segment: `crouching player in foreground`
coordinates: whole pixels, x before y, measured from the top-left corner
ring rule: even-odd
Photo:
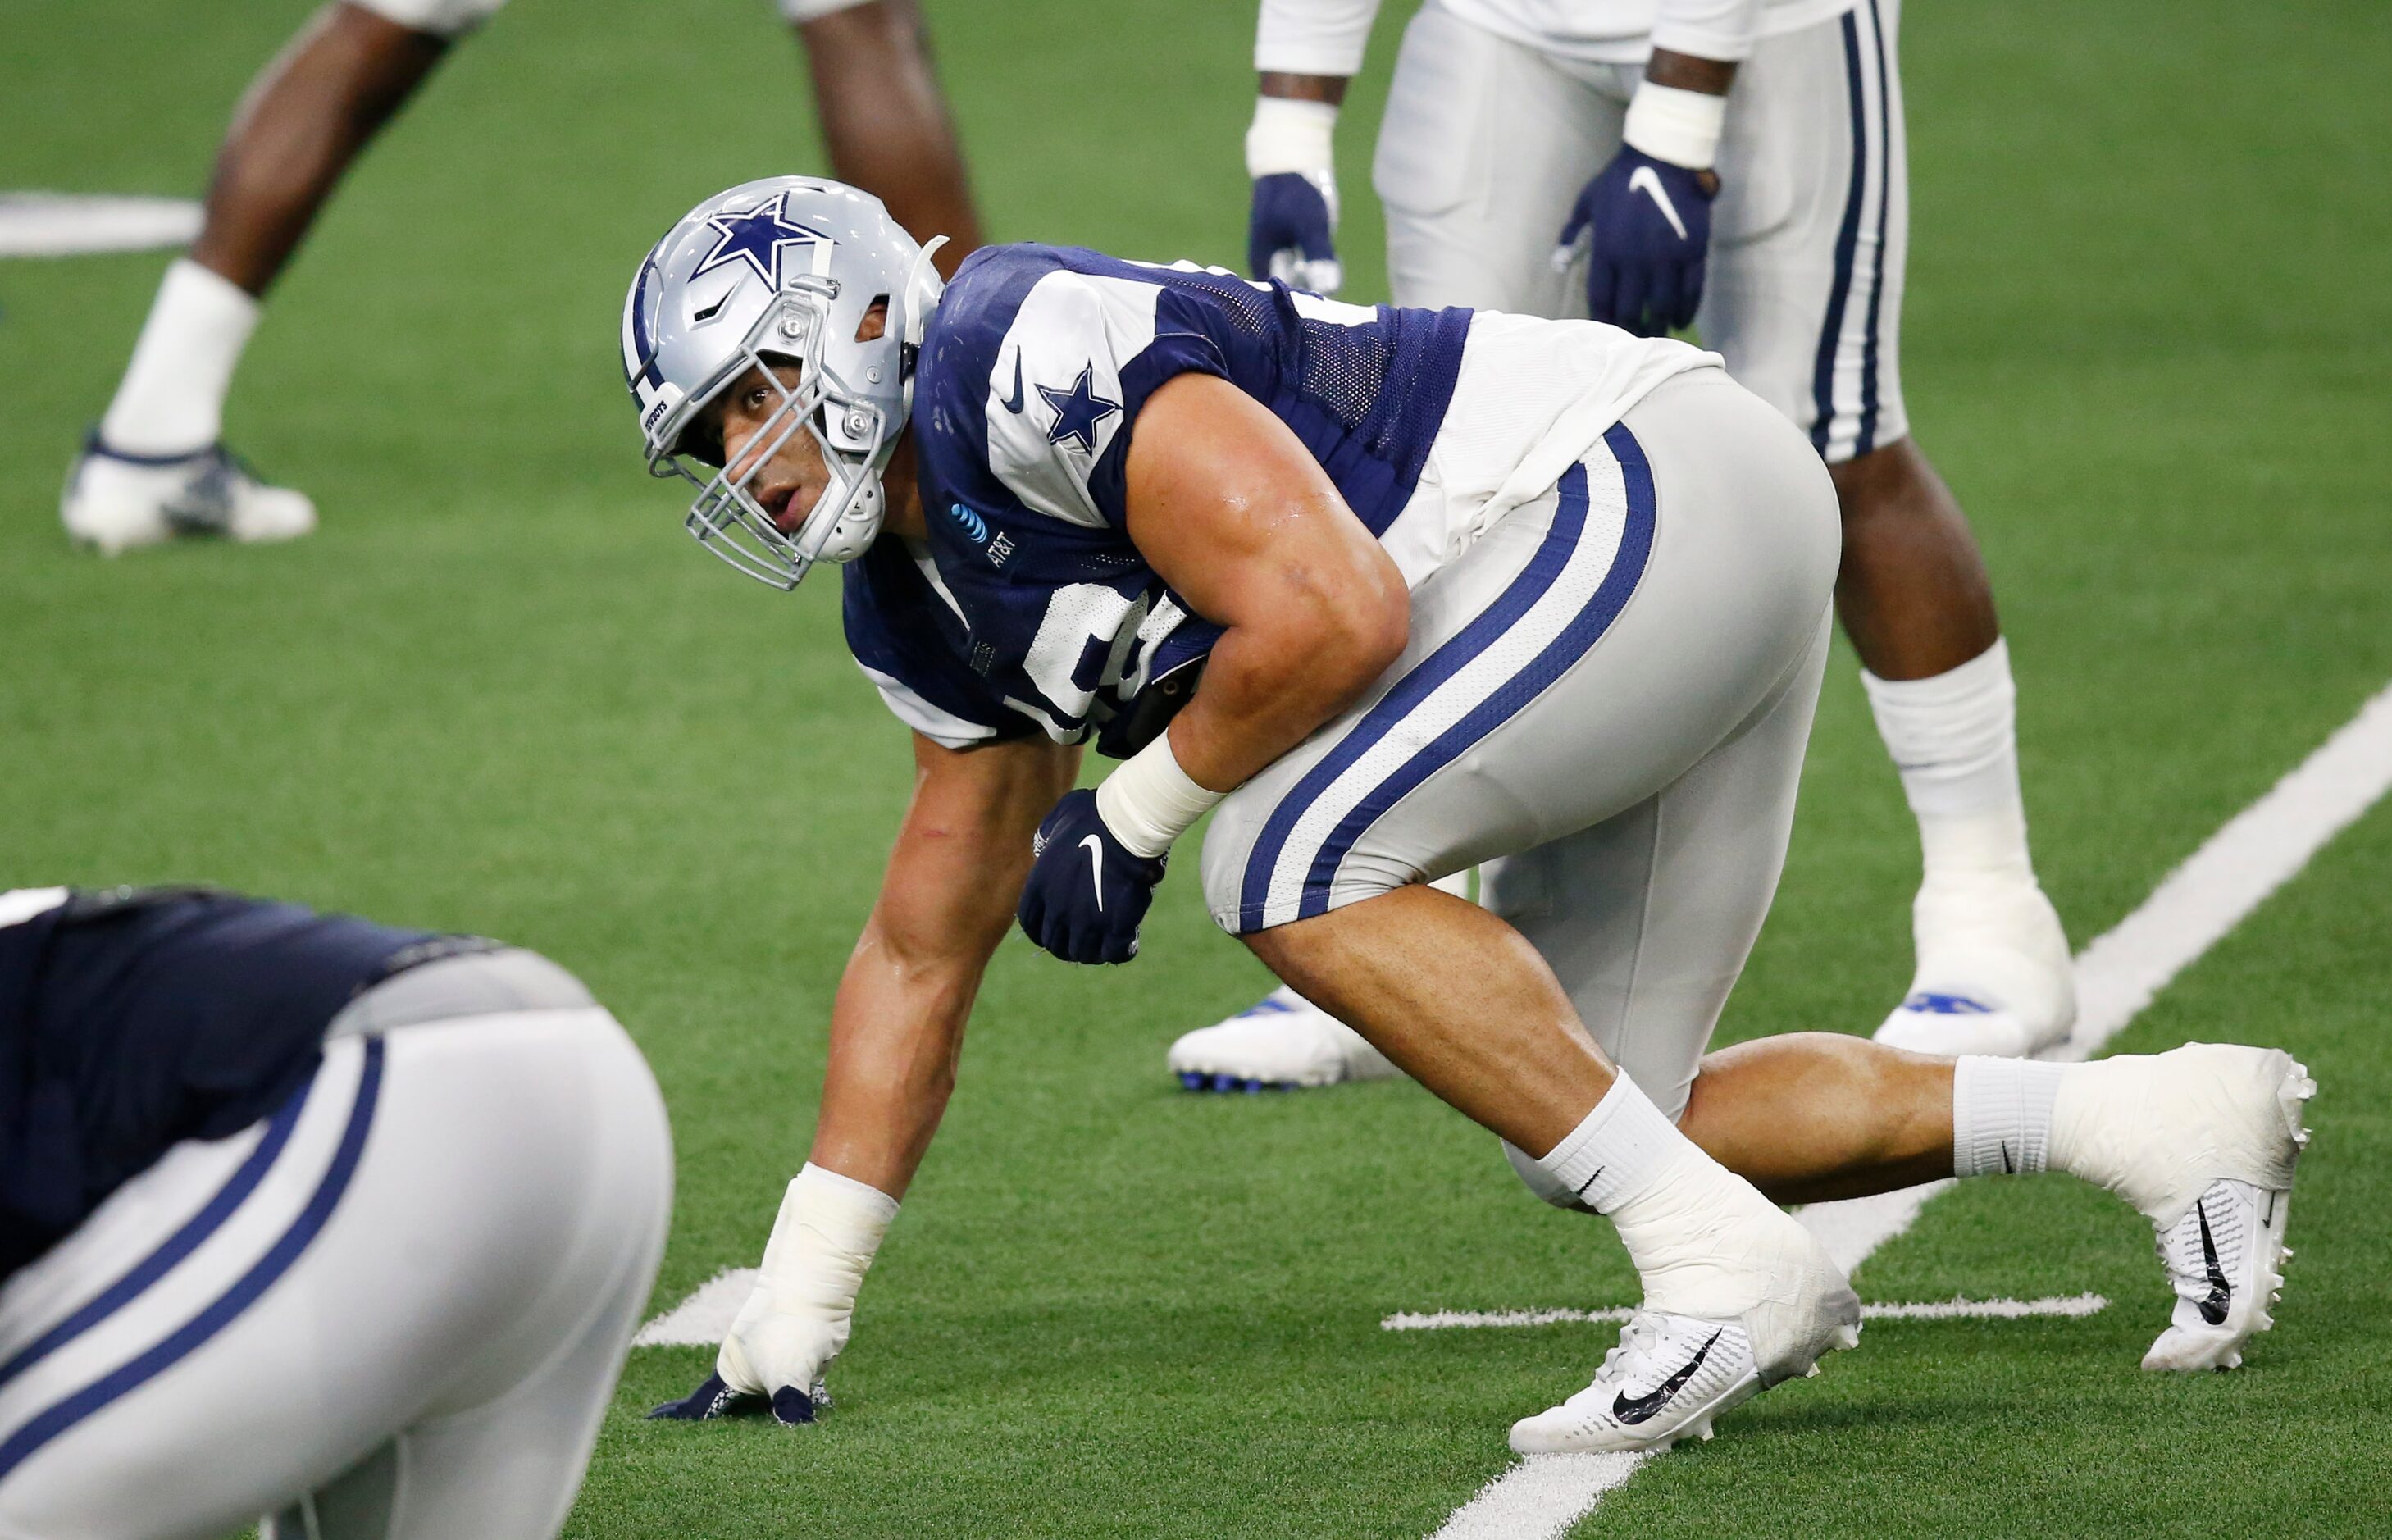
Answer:
[[[671,1194],[670,1134],[655,1081],[630,1038],[568,973],[534,954],[210,892],[43,889],[0,894],[0,1537],[210,1540],[265,1516],[267,1540],[548,1540],[564,1525],[657,1266]]]
[[[1930,1057],[1830,1033],[1703,1051],[1773,895],[1824,659],[1839,538],[1833,487],[1804,437],[1699,350],[1592,323],[1344,305],[1220,273],[1034,244],[985,249],[942,293],[922,252],[864,194],[785,177],[735,188],[692,211],[639,267],[622,325],[627,372],[652,462],[701,484],[688,526],[717,555],[785,589],[823,558],[844,563],[847,640],[916,742],[917,782],[875,909],[838,991],[822,1116],[713,1377],[667,1416],[770,1405],[785,1420],[810,1420],[819,1375],[846,1341],[857,1287],[942,1116],[982,966],[1015,915],[1042,947],[1078,962],[1127,962],[1172,842],[1211,810],[1202,877],[1215,920],[1439,1096],[1500,1136],[1541,1196],[1609,1217],[1641,1273],[1644,1300],[1589,1388],[1512,1429],[1518,1451],[1663,1447],[1857,1338],[1858,1300],[1825,1251],[1773,1201],[1859,1194],[1978,1171],[2066,1169],[2118,1191],[2154,1222],[2182,1303],[2149,1364],[2227,1364],[2268,1318],[2308,1079],[2282,1051],[2210,1045],[2081,1066]],[[1423,881],[1500,857],[1484,909]],[[1129,757],[1096,791],[1071,790],[1083,740]]]

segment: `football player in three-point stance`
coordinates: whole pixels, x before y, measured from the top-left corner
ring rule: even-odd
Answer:
[[[189,254],[170,266],[113,400],[70,470],[60,505],[69,537],[108,554],[187,535],[220,536],[245,542],[294,539],[315,529],[316,508],[304,493],[263,482],[220,442],[222,413],[232,375],[259,317],[261,301],[352,162],[417,90],[456,40],[500,10],[505,0],[332,0],[251,86],[222,148],[208,193],[205,224]],[[915,0],[778,0],[805,44],[831,166],[839,175],[882,192],[904,223],[977,245],[977,227],[958,148],[930,59]]]
[[[1476,307],[1542,316],[1587,315],[1649,336],[1692,323],[1735,377],[1801,429],[1830,469],[1842,519],[1837,607],[1920,832],[1925,877],[1913,907],[1914,979],[1878,1038],[1927,1051],[2026,1054],[2064,1038],[2075,1012],[2066,937],[2031,868],[2016,759],[2014,690],[1987,574],[1963,513],[1908,431],[1898,347],[1909,208],[1894,0],[1424,0],[1409,22],[1380,129],[1372,179],[1385,211],[1389,280],[1398,305]],[[1246,147],[1254,189],[1249,243],[1254,271],[1334,292],[1332,126],[1380,0],[1263,0],[1255,52],[1261,89]],[[1320,1084],[1393,1072],[1359,1038],[1296,994],[1280,990],[1255,1009],[1176,1042],[1169,1065],[1194,1088]],[[1488,877],[1488,901],[1503,902],[1503,883]]]
[[[686,525],[709,550],[776,588],[841,562],[847,643],[914,742],[917,777],[877,903],[839,984],[812,1159],[789,1186],[755,1285],[703,1386],[659,1414],[703,1417],[747,1405],[809,1421],[822,1372],[846,1342],[858,1286],[942,1115],[982,970],[1012,922],[1068,960],[1128,962],[1173,842],[1210,811],[1200,881],[1215,920],[1450,1104],[1495,1132],[1541,1196],[1610,1218],[1642,1276],[1644,1301],[1589,1388],[1512,1429],[1520,1451],[1662,1447],[1856,1338],[1859,1302],[1818,1242],[1770,1200],[1849,1195],[1972,1173],[2064,1168],[2119,1191],[2156,1225],[2180,1304],[2147,1362],[2171,1367],[2230,1363],[2268,1319],[2308,1080],[2282,1051],[2210,1045],[2083,1065],[1929,1057],[1838,1034],[1790,1035],[1704,1056],[1714,1021],[1772,898],[1823,662],[1840,545],[1831,478],[1805,436],[1696,348],[1588,321],[1345,305],[1216,271],[1026,243],[976,253],[942,292],[924,252],[865,194],[787,176],[742,185],[692,210],[638,265],[621,322],[624,364],[652,469],[696,486]],[[1500,856],[1502,900],[1480,908],[1424,881]],[[1072,790],[1082,743],[1127,758],[1095,790]]]
[[[212,1540],[266,1516],[266,1540],[551,1540],[575,1498],[661,1255],[673,1181],[670,1136],[656,1084],[630,1037],[568,972],[535,954],[470,938],[410,932],[207,890],[0,893],[0,1537]]]

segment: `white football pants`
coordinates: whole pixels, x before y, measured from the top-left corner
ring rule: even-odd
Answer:
[[[1514,509],[1412,592],[1410,637],[1403,656],[1361,700],[1222,801],[1202,851],[1206,898],[1216,923],[1241,934],[1288,922],[1483,863],[1481,902],[1520,930],[1552,966],[1593,1038],[1673,1117],[1681,1112],[1717,1020],[1770,906],[1788,845],[1803,754],[1823,672],[1840,538],[1834,489],[1818,458],[1784,419],[1714,367],[1662,382],[1544,495]]]
[[[1899,328],[1907,235],[1906,161],[1896,42],[1900,0],[1864,0],[1842,18],[1758,42],[1729,95],[1704,299],[1696,322],[1704,346],[1722,354],[1731,374],[1801,428],[1830,464],[1900,440],[1909,431],[1900,386]],[[1578,192],[1618,151],[1624,111],[1643,66],[1591,63],[1553,57],[1483,30],[1427,0],[1407,28],[1378,139],[1372,179],[1385,210],[1391,294],[1399,306],[1464,306],[1565,320],[1587,315],[1583,254],[1559,272],[1551,259]]]
[[[9,1540],[215,1540],[268,1514],[272,1540],[549,1540],[565,1522],[655,1276],[670,1204],[671,1155],[664,1109],[651,1073],[625,1031],[562,971],[524,952],[435,962],[367,993],[334,1024],[318,1074],[284,1109],[230,1139],[176,1145],[0,1292],[0,1535]]]

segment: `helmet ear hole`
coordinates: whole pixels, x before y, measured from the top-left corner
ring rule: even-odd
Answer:
[[[859,344],[876,341],[886,335],[891,295],[883,292],[873,298],[860,319],[855,334],[852,340]]]

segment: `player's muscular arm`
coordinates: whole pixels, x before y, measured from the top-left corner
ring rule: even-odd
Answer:
[[[812,1162],[901,1198],[934,1133],[953,1088],[965,1025],[987,960],[1008,930],[1032,855],[1032,834],[1043,815],[1072,784],[1080,750],[1038,738],[956,752],[916,735],[916,787],[886,869],[880,894],[842,976],[833,1009],[828,1065]]]
[[[1409,624],[1409,596],[1400,572],[1292,432],[1263,406],[1221,378],[1190,372],[1156,390],[1138,418],[1126,464],[1127,533],[1150,564],[1200,615],[1228,628],[1211,654],[1201,686],[1169,729],[1171,750],[1184,772],[1203,788],[1225,791],[1244,782],[1361,695],[1403,651]]]

